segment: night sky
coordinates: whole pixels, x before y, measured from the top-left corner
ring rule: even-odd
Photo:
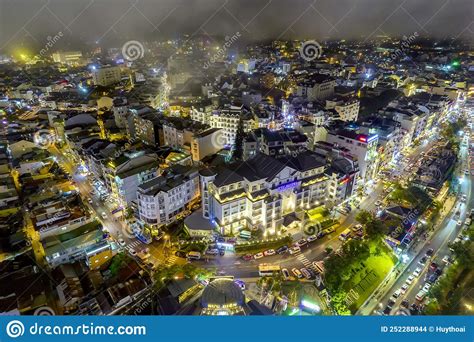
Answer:
[[[473,38],[474,1],[468,0],[292,0],[93,0],[0,0],[0,53],[22,46],[40,47],[61,31],[65,38],[58,43],[60,48],[71,48],[98,42],[102,47],[132,39],[145,40],[177,37],[181,34],[196,35],[231,35],[239,31],[245,40],[288,38],[312,39],[353,38],[365,40],[379,35],[408,36],[416,32],[421,36],[441,38]]]

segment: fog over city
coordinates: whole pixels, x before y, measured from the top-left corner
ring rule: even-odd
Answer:
[[[293,0],[135,0],[0,0],[0,50],[9,49],[17,43],[30,47],[41,46],[49,37],[61,32],[68,38],[61,41],[63,47],[76,47],[91,43],[112,44],[132,39],[151,40],[163,38],[175,38],[181,34],[229,35],[238,31],[242,32],[245,40],[256,40],[281,38],[320,39],[345,38],[369,38],[379,35],[409,35],[416,31],[421,35],[439,38],[472,38],[473,2],[468,0],[339,0],[333,1]]]

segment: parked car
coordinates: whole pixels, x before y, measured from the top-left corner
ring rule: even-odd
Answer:
[[[307,244],[307,240],[305,239],[301,239],[294,245],[301,247]]]
[[[427,294],[427,292],[423,290],[420,290],[416,296],[415,299],[420,302],[422,302],[426,296]]]
[[[242,259],[246,261],[249,261],[253,259],[253,256],[251,254],[247,254],[243,256],[242,255]]]
[[[429,283],[425,283],[423,288],[422,290],[426,292],[428,292],[431,287],[431,284]]]
[[[257,253],[254,255],[254,259],[259,259],[264,257],[264,254],[260,252],[261,253]]]
[[[416,278],[412,275],[410,275],[406,280],[406,284],[410,285],[414,282],[412,281]]]
[[[443,263],[447,264],[451,263],[451,259],[449,255],[445,255],[442,260]]]
[[[438,269],[438,264],[434,262],[433,261],[430,265],[430,270],[432,271],[436,271],[437,267]]]
[[[419,264],[424,266],[426,264],[427,258],[426,256],[425,256],[421,258],[418,263],[419,263]]]
[[[276,252],[278,254],[283,254],[287,252],[288,250],[288,246],[284,245],[286,246],[283,246],[277,249]]]
[[[215,255],[219,254],[219,250],[214,248],[210,248],[212,249],[208,249],[206,252],[206,254],[211,255]]]
[[[396,299],[397,298],[402,294],[402,293],[401,289],[396,290],[393,294],[392,297]]]
[[[404,294],[406,293],[409,288],[410,285],[405,283],[400,289],[401,293]]]
[[[418,269],[417,267],[413,273],[413,276],[416,277],[418,277],[421,273],[422,269],[418,267]]]
[[[303,274],[306,279],[310,280],[312,276],[312,275],[309,271],[309,270],[305,268],[301,268],[300,270],[302,274]]]
[[[107,219],[107,216],[105,212],[102,212],[101,215],[102,219],[105,219],[103,220]]]
[[[434,252],[435,251],[431,248],[427,250],[426,255],[426,256],[431,257],[433,254]]]
[[[300,279],[304,276],[303,275],[297,268],[293,268],[292,271],[293,274],[299,279]]]
[[[284,268],[281,271],[284,279],[287,280],[291,277],[290,276],[288,269]]]
[[[270,249],[263,252],[264,256],[271,256],[276,254],[275,250],[274,249]]]

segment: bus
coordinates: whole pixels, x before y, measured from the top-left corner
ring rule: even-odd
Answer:
[[[345,241],[350,237],[351,231],[349,228],[345,230],[340,234],[339,238],[341,241]]]
[[[259,275],[262,276],[271,276],[275,273],[277,273],[281,271],[281,269],[279,265],[267,264],[264,263],[259,265]]]
[[[190,251],[187,255],[187,259],[190,260],[199,260],[201,257],[201,253],[199,252],[194,251]]]

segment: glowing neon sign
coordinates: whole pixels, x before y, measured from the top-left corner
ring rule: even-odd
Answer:
[[[288,182],[290,183],[283,184],[277,187],[277,190],[281,192],[281,191],[285,191],[291,189],[293,189],[297,187],[299,183],[298,181],[294,181],[292,182]]]

